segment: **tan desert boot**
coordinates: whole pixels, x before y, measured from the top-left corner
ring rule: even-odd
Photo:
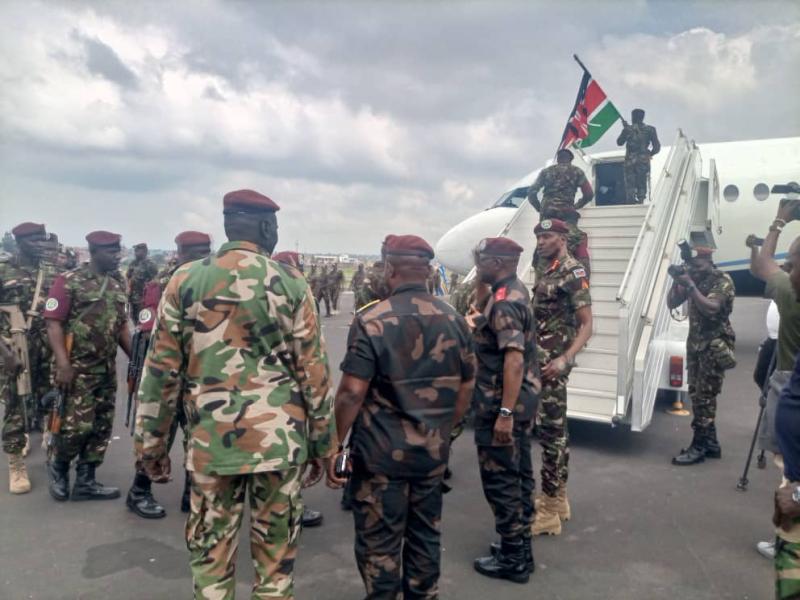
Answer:
[[[557,511],[559,499],[544,495],[539,507],[536,512],[535,520],[531,528],[533,535],[560,535],[562,530],[561,519]]]
[[[31,489],[31,484],[27,472],[25,464],[22,457],[18,455],[9,455],[9,489],[11,494],[21,494],[28,493]]]
[[[571,516],[571,508],[567,496],[565,487],[562,487],[558,492],[557,497],[559,501],[557,511],[561,520],[565,522],[570,520]],[[534,505],[537,512],[541,509],[544,495],[540,493],[536,493],[534,500]]]

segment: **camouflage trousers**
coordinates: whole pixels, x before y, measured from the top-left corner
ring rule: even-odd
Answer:
[[[55,436],[52,457],[60,461],[69,462],[77,457],[79,463],[90,463],[98,465],[102,463],[112,434],[115,407],[116,385],[116,374],[113,369],[103,373],[80,373],[76,375],[68,393],[65,397],[65,414],[62,420],[60,435]]]
[[[531,455],[531,445],[532,423],[514,423],[513,444],[501,446],[477,445],[480,474],[484,495],[494,515],[496,532],[504,539],[511,540],[526,536],[530,530],[535,514],[533,495],[535,491],[535,483]]]
[[[775,546],[775,558],[774,562],[776,578],[775,585],[775,600],[795,600],[800,599],[800,542],[788,542],[777,535]]]
[[[303,510],[301,495],[301,481],[304,468],[297,467],[287,470],[228,476],[210,476],[196,471],[192,473],[191,508],[185,530],[196,600],[233,600],[235,593],[235,569],[246,494],[250,504],[250,545],[255,574],[251,598],[293,598],[293,571]]]
[[[625,159],[623,166],[623,171],[626,199],[626,203],[630,204],[637,203],[643,203],[647,196],[648,178],[650,171],[650,161],[649,156],[641,158]]]
[[[556,380],[543,380],[538,411],[538,433],[542,450],[542,466],[541,470],[542,488],[543,493],[551,497],[555,497],[561,488],[567,484],[569,456],[567,415],[567,380],[565,376]]]
[[[330,293],[332,308],[334,311],[338,311],[339,300],[340,298],[340,293],[341,293],[339,288],[334,288]]]
[[[18,455],[22,454],[25,444],[25,423],[24,414],[25,408],[21,399],[13,390],[13,385],[5,375],[0,375],[0,397],[4,404],[4,413],[2,429],[2,437],[3,451],[8,454]]]
[[[356,464],[350,480],[355,531],[355,556],[358,568],[365,586],[367,600],[404,598],[409,599],[438,599],[438,582],[440,574],[440,523],[442,507],[442,473],[434,477],[399,479],[370,473]]]
[[[688,392],[692,402],[692,409],[693,413],[692,428],[697,432],[704,432],[714,425],[717,405],[717,396],[721,393],[724,376],[724,371],[718,367],[712,354],[708,351],[687,351]]]

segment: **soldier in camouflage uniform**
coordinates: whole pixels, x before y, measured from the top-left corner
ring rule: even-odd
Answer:
[[[592,201],[594,192],[583,171],[571,164],[574,156],[569,149],[562,149],[557,152],[557,162],[541,171],[529,190],[527,199],[540,214],[540,219],[558,219],[568,224],[567,245],[569,253],[583,264],[588,276],[590,272],[590,264],[587,235],[576,226],[581,215],[577,212]],[[539,278],[549,265],[548,261],[535,252],[533,261],[537,276]],[[581,198],[576,204],[575,195],[579,187],[583,193]],[[543,188],[543,197],[540,204],[538,193]]]
[[[268,258],[277,241],[276,203],[251,189],[227,193],[224,199],[225,230],[229,241],[221,246],[214,256],[182,266],[172,276],[162,298],[139,392],[135,442],[138,457],[152,481],[167,482],[171,471],[167,443],[182,386],[190,433],[185,467],[192,473],[191,510],[185,531],[196,598],[220,600],[234,598],[236,554],[245,501],[249,494],[251,517],[251,551],[256,575],[251,598],[293,598],[293,570],[302,513],[301,486],[307,464],[313,465],[306,484],[314,484],[323,474],[322,460],[330,456],[334,426],[328,360],[310,288],[299,271]]]
[[[75,484],[70,495],[73,500],[105,500],[119,497],[119,488],[103,487],[95,478],[95,470],[103,461],[112,433],[116,393],[116,365],[117,345],[130,355],[130,338],[125,311],[126,299],[122,278],[118,270],[121,252],[119,234],[96,230],[86,236],[91,258],[89,263],[56,278],[51,288],[45,309],[49,342],[55,358],[55,382],[65,390],[65,410],[60,433],[56,435],[49,457],[50,492],[54,499],[64,502],[69,496],[69,468],[72,460],[77,459]],[[67,348],[70,343],[67,338],[72,338],[71,353]]]
[[[643,120],[646,113],[641,109],[633,109],[631,117],[632,123],[628,124],[623,121],[623,130],[617,140],[618,146],[626,145],[626,151],[623,168],[626,199],[627,204],[643,203],[647,196],[651,161],[653,156],[659,152],[661,147],[655,127],[645,124]]]
[[[357,303],[360,309],[375,302],[386,298],[389,294],[384,277],[384,262],[381,260],[374,262],[370,268],[369,273],[364,285],[361,290],[361,294],[358,296]]]
[[[3,449],[9,460],[9,488],[12,493],[27,493],[30,489],[30,483],[23,459],[23,452],[27,444],[26,413],[29,426],[36,417],[38,401],[49,388],[49,350],[46,339],[46,327],[41,316],[48,290],[55,276],[54,268],[42,258],[44,245],[47,238],[44,225],[26,222],[16,226],[12,231],[19,251],[6,262],[0,262],[0,304],[14,305],[20,309],[25,320],[30,323],[27,334],[32,393],[32,401],[25,406],[22,398],[16,392],[16,369],[6,368],[5,372],[0,371],[0,399],[5,405],[2,433]],[[0,312],[0,336],[10,341],[11,332],[9,318],[5,313]],[[38,281],[41,276],[41,282],[37,305],[32,307]]]
[[[428,294],[425,284],[434,250],[418,236],[387,236],[384,246],[387,285],[392,295],[357,314],[348,335],[348,350],[341,367],[343,374],[335,401],[338,438],[342,441],[353,426],[350,445],[356,559],[369,599],[408,598],[437,598],[440,567],[440,527],[443,477],[448,459],[450,430],[467,408],[474,386],[475,358],[467,324],[448,304]],[[329,463],[328,480],[331,487],[339,487],[345,480],[335,474],[335,460]]]
[[[134,322],[137,322],[139,313],[142,307],[142,302],[145,285],[158,275],[158,267],[148,256],[148,246],[144,243],[139,243],[134,246],[134,259],[129,266],[126,273],[126,278],[128,285],[129,300],[131,311],[131,316]]]
[[[354,310],[357,311],[361,308],[360,300],[363,293],[363,287],[365,283],[366,276],[365,269],[363,264],[359,264],[356,273],[353,274],[350,284],[350,288],[354,294]]]
[[[733,280],[726,274],[716,269],[712,261],[712,249],[705,247],[695,247],[694,254],[683,274],[675,278],[667,300],[670,310],[688,301],[689,317],[689,335],[687,341],[687,363],[689,395],[692,401],[693,414],[692,427],[694,433],[692,443],[672,460],[673,464],[682,466],[696,464],[707,458],[721,458],[721,450],[717,438],[715,422],[717,397],[721,391],[725,370],[735,366],[734,351],[735,335],[729,320],[735,296]]]
[[[495,517],[495,528],[500,537],[500,543],[493,546],[491,556],[475,559],[474,568],[483,575],[526,583],[534,567],[531,539],[531,527],[534,515],[533,494],[535,489],[531,456],[531,438],[537,401],[536,353],[535,330],[529,295],[516,273],[522,247],[509,238],[486,238],[478,244],[476,256],[476,279],[491,287],[490,294],[479,308],[473,306],[467,320],[472,324],[478,362],[477,382],[472,402],[477,452],[483,491]]]
[[[532,305],[537,328],[538,362],[542,379],[542,387],[538,412],[538,431],[542,452],[542,495],[537,507],[533,531],[534,535],[546,534],[557,535],[561,534],[562,522],[570,519],[570,510],[566,490],[569,456],[567,418],[567,386],[569,373],[575,364],[575,358],[591,336],[592,328],[591,300],[587,276],[584,266],[568,254],[566,238],[570,230],[566,223],[558,220],[543,220],[534,229],[537,239],[537,248],[541,256],[548,261],[548,267],[533,289]]]
[[[211,253],[211,240],[208,234],[195,231],[185,231],[178,234],[175,239],[177,254],[175,258],[171,259],[154,280],[147,283],[144,290],[142,302],[142,309],[139,314],[138,327],[146,345],[155,322],[155,318],[162,293],[173,274],[180,266],[196,260],[202,260]],[[154,499],[152,492],[152,483],[139,460],[135,464],[135,478],[126,498],[126,504],[131,511],[143,518],[155,519],[166,517],[166,509]],[[170,431],[167,445],[170,452],[176,436],[178,427],[182,429],[184,453],[186,452],[188,440],[186,415],[180,398],[177,404],[177,414]],[[184,485],[180,507],[182,512],[189,513],[191,480],[187,470],[184,475]]]

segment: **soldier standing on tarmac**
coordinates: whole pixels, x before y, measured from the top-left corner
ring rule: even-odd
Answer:
[[[148,256],[148,248],[146,243],[138,243],[133,247],[134,251],[134,259],[129,266],[126,273],[126,277],[128,284],[129,300],[132,320],[136,323],[141,309],[145,285],[159,274],[157,266]]]
[[[566,223],[553,219],[541,221],[534,230],[537,237],[537,251],[549,265],[534,287],[532,303],[537,331],[537,354],[542,383],[538,413],[538,429],[542,453],[542,495],[537,503],[533,534],[560,535],[563,522],[571,517],[566,489],[569,457],[567,413],[567,386],[569,373],[574,366],[576,356],[589,340],[592,332],[591,298],[585,268],[567,252],[567,239],[570,229]]]
[[[626,151],[623,168],[626,198],[628,204],[643,203],[647,196],[650,171],[650,164],[653,156],[659,152],[661,147],[655,127],[644,124],[645,111],[641,109],[633,109],[631,116],[632,123],[628,124],[623,121],[623,130],[616,141],[618,146],[625,145]]]
[[[692,422],[693,438],[689,447],[682,450],[680,454],[672,459],[673,465],[686,466],[703,462],[705,458],[721,458],[721,450],[717,437],[715,422],[717,398],[722,388],[725,370],[735,367],[734,349],[735,335],[729,320],[735,297],[735,288],[730,276],[717,269],[712,260],[713,249],[706,247],[694,247],[693,256],[681,275],[675,275],[667,300],[669,309],[677,308],[685,302],[689,302],[689,333],[687,341],[687,362],[689,395],[692,401],[693,418]]]
[[[350,288],[353,292],[354,296],[354,311],[357,312],[361,307],[360,299],[363,294],[363,288],[365,284],[366,275],[364,265],[365,264],[361,263],[358,266],[357,270],[353,275],[350,284]]]
[[[293,572],[302,512],[301,485],[313,485],[323,476],[323,462],[332,452],[334,429],[328,360],[314,301],[306,280],[298,270],[269,259],[278,239],[277,206],[270,198],[251,190],[240,190],[224,195],[224,227],[228,240],[212,257],[181,266],[169,281],[161,302],[140,388],[135,441],[137,455],[150,479],[158,483],[168,481],[171,472],[167,441],[183,384],[183,400],[190,427],[186,466],[192,475],[191,508],[186,527],[195,598],[233,598],[235,587],[235,559],[245,502],[249,500],[251,553],[255,571],[252,598],[293,598]]]
[[[156,318],[157,309],[163,290],[176,270],[184,264],[207,257],[211,252],[211,240],[208,234],[195,231],[183,231],[176,236],[177,256],[159,274],[156,279],[148,282],[144,289],[142,308],[139,314],[138,326],[142,335],[146,335],[148,340]],[[152,482],[138,459],[135,464],[135,477],[126,499],[126,504],[130,510],[142,518],[154,519],[166,517],[166,509],[154,499],[152,492]],[[186,414],[180,398],[177,405],[177,418],[173,421],[168,440],[168,453],[172,446],[177,434],[178,425],[182,429],[184,452],[186,452],[188,439]],[[191,479],[188,471],[186,471],[180,509],[185,513],[189,512]]]
[[[57,277],[50,290],[44,313],[50,345],[55,359],[55,383],[65,391],[64,402],[65,410],[60,433],[56,434],[49,458],[50,494],[56,501],[75,500],[103,500],[119,498],[119,488],[104,486],[95,480],[95,469],[102,463],[111,438],[116,396],[116,358],[118,345],[130,356],[130,335],[125,312],[126,298],[121,275],[118,270],[121,252],[120,235],[105,231],[95,231],[86,236],[90,254],[90,262]],[[76,479],[70,496],[69,485],[69,470],[71,461],[77,458]]]
[[[533,495],[535,488],[531,455],[531,436],[536,412],[537,396],[535,327],[528,292],[516,275],[519,258],[523,248],[508,238],[486,238],[478,244],[476,256],[476,277],[484,284],[491,286],[491,292],[480,310],[473,305],[467,319],[474,326],[473,334],[478,362],[477,382],[472,401],[477,452],[483,491],[494,515],[496,532],[500,535],[500,543],[493,545],[491,555],[476,559],[473,565],[476,571],[489,577],[506,579],[518,583],[526,583],[534,569],[531,534],[534,512]]]

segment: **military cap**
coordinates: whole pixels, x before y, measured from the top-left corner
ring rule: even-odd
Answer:
[[[148,248],[147,244],[143,242],[142,242],[134,245],[133,248],[135,250],[139,249],[143,249],[147,250]]]
[[[645,112],[643,109],[639,108],[636,108],[632,110],[632,115],[640,114],[643,118],[645,116]]]
[[[226,194],[223,199],[224,209],[236,209],[243,212],[276,212],[281,208],[272,200],[268,197],[255,191],[245,189],[230,192]]]
[[[273,254],[271,258],[276,261],[280,263],[299,268],[301,263],[300,256],[297,252],[289,251],[285,251]]]
[[[478,253],[486,255],[503,256],[518,256],[522,253],[524,249],[512,239],[504,237],[495,237],[491,238],[485,238],[479,242],[477,249]]]
[[[559,149],[556,154],[557,157],[564,156],[568,156],[570,160],[574,159],[574,153],[570,150],[566,148],[562,148],[564,149]]]
[[[211,241],[210,237],[204,233],[196,231],[183,231],[176,236],[174,240],[177,246],[181,247],[197,245],[210,245]]]
[[[713,248],[705,246],[694,246],[692,252],[694,257],[703,258],[711,258],[713,254],[714,250]]]
[[[384,240],[382,249],[382,253],[386,255],[393,255],[416,256],[432,259],[434,256],[434,252],[431,246],[422,238],[414,235],[388,235]]]
[[[40,233],[45,234],[45,225],[31,222],[25,222],[18,225],[12,229],[12,234],[18,238]]]
[[[557,219],[544,219],[538,223],[534,229],[534,234],[537,235],[544,232],[550,232],[564,234],[570,233],[567,225],[564,221]]]
[[[110,246],[119,245],[121,240],[121,235],[107,231],[101,230],[90,232],[84,237],[90,246]]]

